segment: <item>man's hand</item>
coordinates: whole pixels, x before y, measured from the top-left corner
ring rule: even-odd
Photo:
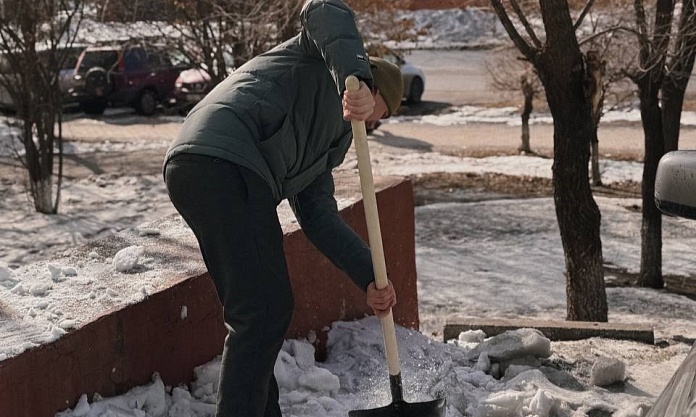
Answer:
[[[389,281],[388,286],[382,289],[377,289],[374,281],[367,286],[367,303],[373,310],[376,316],[381,318],[386,316],[390,310],[396,303],[396,295],[391,281]]]
[[[351,92],[345,90],[342,101],[343,113],[344,120],[365,120],[374,112],[375,103],[373,95],[368,86],[362,81],[360,81],[360,90]]]

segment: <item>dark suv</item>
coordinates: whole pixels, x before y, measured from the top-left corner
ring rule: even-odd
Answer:
[[[188,66],[181,64],[175,64],[169,54],[161,48],[155,46],[133,45],[120,45],[116,46],[90,47],[83,51],[75,67],[71,96],[79,103],[83,111],[88,114],[102,114],[107,106],[120,107],[125,106],[134,108],[140,115],[153,115],[159,103],[166,103],[174,88],[175,82],[181,71]]]

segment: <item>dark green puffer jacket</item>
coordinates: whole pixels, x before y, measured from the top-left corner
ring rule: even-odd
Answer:
[[[192,109],[183,125],[179,135],[167,151],[167,158],[182,152],[208,155],[232,161],[256,172],[268,183],[278,201],[293,196],[313,181],[320,174],[341,164],[352,138],[350,124],[342,119],[341,97],[346,76],[354,75],[370,84],[372,79],[361,38],[355,26],[353,13],[341,0],[314,0],[306,3],[301,13],[302,29],[300,34],[268,52],[256,57],[235,71]]]
[[[178,153],[203,154],[227,160],[248,168],[257,173],[267,182],[278,202],[287,198],[303,230],[312,243],[337,266],[347,273],[356,285],[364,291],[374,279],[370,251],[366,244],[339,217],[334,193],[334,184],[331,170],[342,162],[352,140],[351,124],[343,120],[341,98],[346,77],[353,74],[372,87],[372,77],[362,41],[355,25],[353,12],[340,0],[310,0],[304,5],[301,15],[302,30],[300,34],[268,52],[256,57],[235,71],[192,109],[167,153],[165,162]]]

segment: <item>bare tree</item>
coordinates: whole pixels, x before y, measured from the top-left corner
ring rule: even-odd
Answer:
[[[618,77],[607,76],[605,58],[613,52],[613,37],[611,36],[618,26],[611,13],[602,13],[603,17],[608,15],[608,19],[600,19],[588,14],[590,9],[586,7],[581,10],[585,17],[584,21],[589,21],[589,36],[583,39],[579,43],[585,50],[588,79],[587,78],[585,95],[589,98],[594,125],[594,130],[590,150],[590,181],[593,186],[602,186],[601,173],[599,163],[599,138],[598,133],[599,125],[603,112],[607,92]],[[576,30],[580,30],[580,25],[576,24]],[[581,22],[583,14],[577,21]]]
[[[177,39],[177,48],[188,56],[192,62],[201,64],[210,74],[214,85],[223,80],[231,68],[230,56],[234,58],[233,66],[240,66],[248,60],[297,34],[299,30],[299,13],[305,0],[272,0],[261,2],[251,2],[244,0],[203,0],[196,2],[181,2],[169,0],[174,7],[165,7],[161,10],[173,10],[173,13],[161,16],[160,20],[168,22],[177,34],[173,37],[168,35],[164,39]],[[385,0],[348,0],[356,12],[358,22],[366,42],[411,39],[417,35],[412,29],[413,22],[399,17],[400,6],[404,0],[391,1]]]
[[[37,211],[49,214],[58,213],[62,176],[62,97],[59,85],[60,70],[65,68],[65,62],[69,59],[81,17],[82,3],[78,0],[15,0],[6,6],[0,18],[0,49],[7,71],[0,75],[0,84],[7,90],[15,105],[21,133],[20,137],[24,153],[18,157],[27,170],[29,192]],[[56,156],[58,160],[54,167]]]
[[[303,3],[303,0],[272,0],[260,2],[241,0],[203,0],[192,2],[185,2],[174,0],[150,0],[139,2],[132,2],[128,0],[100,0],[102,14],[112,20],[128,22],[147,18],[159,32],[158,42],[167,45],[173,50],[177,50],[192,63],[203,68],[211,78],[211,84],[215,85],[222,81],[234,67],[240,66],[253,57],[266,51],[280,42],[296,35],[299,27],[298,15]],[[139,37],[152,36],[140,33]]]
[[[145,0],[134,2],[127,0],[96,0],[98,15],[107,20],[130,22],[140,19],[148,19],[159,32],[158,40],[152,39],[151,34],[139,34],[140,38],[149,37],[150,41],[158,41],[178,51],[192,63],[204,69],[210,77],[213,86],[222,81],[234,68],[242,65],[251,58],[296,35],[299,30],[299,14],[305,0],[269,0],[260,2],[243,0],[201,0],[193,2],[184,2],[177,0]],[[373,38],[381,41],[404,39],[409,29],[413,27],[413,22],[398,17],[399,6],[403,1],[378,0],[374,1],[354,0],[349,1],[356,11],[358,21],[368,42]]]
[[[543,87],[532,65],[524,59],[519,57],[519,53],[515,48],[515,51],[507,50],[495,55],[486,62],[486,68],[490,83],[491,88],[504,93],[521,91],[523,98],[523,103],[521,111],[521,143],[517,150],[524,154],[533,154],[530,141],[530,131],[529,122],[533,107],[534,100],[543,93]]]
[[[586,13],[590,11],[586,8],[580,12],[585,14],[585,21],[589,21],[589,26],[582,31],[589,33],[586,38],[579,40],[579,44],[585,52],[588,78],[586,85],[586,94],[589,98],[592,106],[592,113],[595,120],[595,130],[590,148],[591,162],[590,166],[591,170],[590,181],[593,186],[602,186],[601,175],[599,165],[599,144],[597,131],[603,112],[606,94],[617,81],[625,77],[622,72],[618,77],[618,70],[610,66],[610,72],[606,71],[606,57],[620,50],[613,45],[613,32],[617,30],[621,21],[613,16],[606,17],[608,13],[602,13],[602,20]],[[523,91],[524,105],[521,112],[522,122],[522,142],[518,150],[525,153],[530,153],[528,120],[532,109],[533,100],[543,93],[543,87],[533,66],[523,58],[506,53],[496,55],[486,65],[492,88],[499,91]],[[580,32],[579,24],[583,17],[579,17],[575,29]]]
[[[627,71],[629,76],[638,87],[640,102],[641,117],[643,125],[645,149],[642,187],[641,265],[638,285],[661,289],[664,285],[662,274],[662,217],[654,202],[655,180],[659,160],[666,151],[677,149],[681,114],[686,87],[693,67],[696,54],[696,16],[694,0],[681,1],[681,17],[675,22],[676,4],[675,0],[657,0],[654,11],[654,19],[652,28],[648,21],[648,14],[642,0],[634,0],[633,6],[636,20],[636,33],[639,49],[638,57],[639,67],[634,72]]]
[[[682,0],[681,9],[671,50],[670,58],[667,62],[665,78],[662,84],[662,92],[663,128],[665,144],[665,152],[673,151],[678,149],[681,117],[685,93],[689,80],[694,68],[694,62],[696,58],[696,0]]]
[[[566,273],[567,320],[608,321],[608,311],[603,272],[602,250],[600,236],[600,212],[593,198],[588,180],[589,150],[595,126],[590,99],[586,94],[589,76],[585,59],[574,31],[594,2],[589,0],[576,22],[571,17],[568,2],[564,0],[543,0],[538,3],[545,30],[545,42],[540,38],[528,20],[523,8],[517,0],[507,0],[507,8],[501,0],[491,0],[491,4],[513,42],[524,56],[535,68],[543,84],[548,104],[554,120],[554,147],[553,180],[556,211],[565,257]],[[520,31],[511,20],[512,14],[519,22]]]

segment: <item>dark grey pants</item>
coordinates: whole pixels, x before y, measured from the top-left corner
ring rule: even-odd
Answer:
[[[278,401],[279,391],[273,372],[275,361],[291,319],[294,302],[282,244],[282,231],[276,212],[276,203],[268,186],[261,177],[251,171],[230,162],[208,156],[181,154],[172,158],[166,166],[165,177],[169,195],[174,205],[196,235],[208,272],[213,280],[224,309],[224,319],[229,331],[224,347],[216,417],[281,417]]]

